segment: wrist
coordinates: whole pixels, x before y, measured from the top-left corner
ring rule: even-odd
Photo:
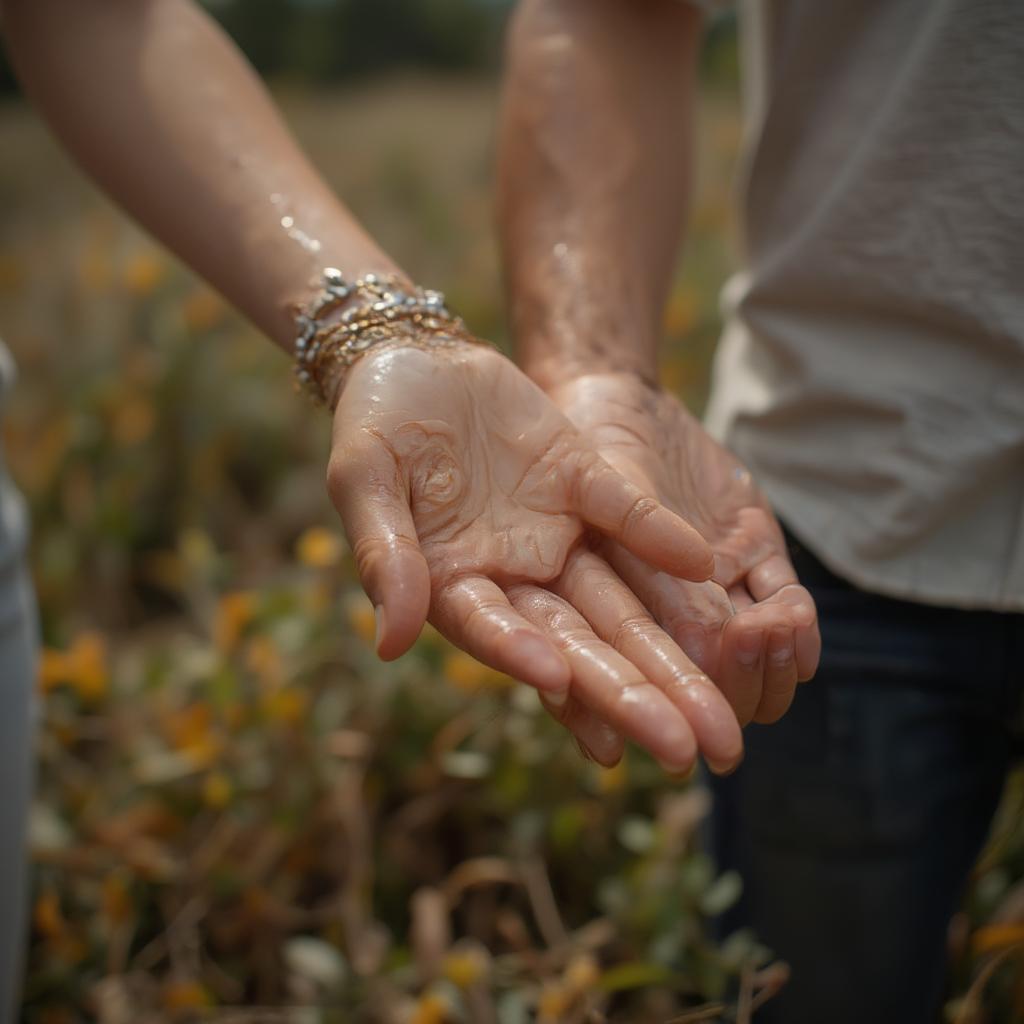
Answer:
[[[647,301],[625,279],[618,278],[608,281],[597,275],[584,285],[552,275],[542,281],[514,280],[510,281],[510,309],[517,363],[544,390],[589,373],[627,373],[653,383],[658,379],[658,357],[660,317],[654,315]]]
[[[516,361],[524,373],[546,392],[551,393],[582,378],[596,376],[612,379],[620,378],[623,383],[634,382],[639,386],[654,389],[659,388],[659,373],[655,359],[651,358],[644,352],[633,350],[627,345],[615,345],[590,338],[585,345],[576,346],[555,342],[539,344],[535,341],[515,345]]]
[[[612,398],[626,402],[636,409],[651,409],[656,401],[666,393],[659,382],[650,380],[645,374],[627,370],[596,370],[590,368],[572,376],[563,376],[544,390],[557,405],[578,403],[581,396],[599,396],[603,399]]]
[[[398,275],[382,275],[371,272],[353,280],[347,279],[337,268],[329,267],[322,272],[321,288],[304,304],[295,308],[296,339],[294,368],[297,381],[315,402],[333,409],[339,399],[350,369],[370,351],[398,347],[427,348],[449,348],[481,343],[469,333],[461,319],[449,311],[442,293],[418,287]]]

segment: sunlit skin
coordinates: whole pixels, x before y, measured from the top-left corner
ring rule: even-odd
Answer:
[[[611,543],[600,548],[632,595],[718,686],[742,721],[774,722],[789,708],[798,682],[814,675],[821,644],[813,600],[796,579],[779,525],[750,475],[657,381],[661,315],[683,228],[693,171],[696,60],[702,24],[696,6],[672,0],[521,0],[510,31],[498,158],[499,214],[519,362],[616,469],[695,525],[712,545],[717,565],[713,582],[691,583],[654,571]],[[622,741],[594,698],[575,687],[570,707],[557,712],[597,760],[610,763],[621,754]],[[573,602],[586,615],[586,598],[578,587]]]
[[[614,546],[605,547],[608,558],[641,601],[717,683],[730,700],[741,723],[776,721],[790,706],[797,682],[810,680],[816,669],[820,646],[815,607],[809,592],[799,584],[781,531],[766,500],[747,471],[734,456],[715,442],[674,395],[654,389],[630,375],[583,376],[552,391],[553,397],[613,467],[691,522],[712,545],[716,562],[713,581],[695,584],[657,572]]]
[[[721,694],[645,611],[603,558],[590,551],[588,541],[613,540],[642,565],[691,580],[707,579],[713,568],[710,549],[692,528],[614,470],[539,388],[493,348],[468,344],[442,354],[403,346],[375,352],[360,360],[345,382],[336,410],[329,485],[351,542],[363,584],[378,610],[380,655],[395,658],[413,643],[426,617],[453,642],[487,664],[536,686],[555,715],[586,730],[575,705],[589,706],[617,732],[640,743],[671,771],[687,770],[700,750],[720,770],[731,766],[741,754],[741,740],[736,720]],[[601,740],[587,734],[588,747]]]
[[[662,570],[703,580],[713,569],[710,551],[693,531],[615,474],[548,396],[501,355],[471,345],[465,353],[396,350],[372,353],[355,366],[338,403],[329,481],[370,596],[379,609],[380,653],[389,659],[410,646],[426,615],[468,651],[532,683],[596,758],[611,762],[605,739],[632,736],[674,771],[689,767],[698,749],[721,771],[735,764],[742,748],[738,727],[727,704],[589,545],[591,534],[612,538]],[[24,89],[74,157],[126,209],[228,298],[287,353],[293,343],[292,305],[306,300],[323,266],[336,266],[351,278],[364,271],[402,272],[339,201],[297,147],[258,77],[215,23],[189,0],[4,0],[5,34]],[[615,181],[623,168],[608,165]]]

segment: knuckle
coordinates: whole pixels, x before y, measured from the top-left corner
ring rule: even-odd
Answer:
[[[328,462],[326,474],[326,485],[327,493],[336,504],[348,491],[352,481],[355,459],[347,453],[337,451],[332,453]]]
[[[633,678],[628,678],[622,682],[616,694],[616,702],[621,708],[628,709],[645,699],[645,694],[651,686],[647,680],[640,676]]]
[[[653,516],[659,509],[658,503],[650,497],[640,496],[633,501],[622,517],[621,528],[623,534],[635,531]]]
[[[557,637],[557,641],[560,647],[568,653],[572,653],[584,650],[591,646],[594,640],[594,635],[588,630],[580,626],[562,627]]]
[[[612,640],[612,645],[615,649],[619,650],[633,640],[645,641],[649,643],[657,640],[662,636],[662,631],[653,620],[646,616],[637,615],[628,617],[620,622],[616,628]]]
[[[387,556],[387,547],[378,537],[365,537],[357,540],[352,544],[352,551],[360,578],[375,577]]]
[[[565,464],[570,474],[573,502],[576,507],[582,508],[590,505],[593,492],[610,468],[596,452],[588,448],[583,448],[565,457]]]
[[[672,674],[671,683],[674,688],[681,690],[716,690],[708,676],[701,672],[682,668],[675,668]]]
[[[360,579],[376,579],[383,575],[384,566],[390,566],[393,572],[414,573],[422,571],[429,574],[429,568],[426,564],[417,542],[413,539],[398,533],[386,535],[369,535],[358,538],[350,545]]]
[[[485,599],[477,602],[468,611],[464,618],[464,627],[471,632],[476,630],[480,624],[489,624],[498,625],[502,631],[498,639],[494,642],[495,646],[501,646],[507,635],[508,620],[507,609],[503,604],[496,600]]]

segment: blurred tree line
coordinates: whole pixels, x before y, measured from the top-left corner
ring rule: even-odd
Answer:
[[[351,78],[396,67],[412,67],[466,71],[494,65],[504,20],[514,0],[213,0],[205,5],[218,18],[261,73],[272,77],[284,75],[318,83]]]
[[[516,0],[203,0],[205,6],[221,23],[260,72],[269,78],[284,78],[313,85],[339,82],[399,68],[458,72],[493,71],[499,66],[501,41],[506,19]],[[735,18],[730,14],[716,16],[709,24],[702,60],[703,76],[719,84],[736,80]],[[18,89],[5,54],[0,47],[0,94],[10,95]]]

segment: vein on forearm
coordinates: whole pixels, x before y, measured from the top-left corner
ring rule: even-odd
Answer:
[[[661,309],[676,250],[689,179],[688,112],[697,21],[684,5],[664,0],[526,0],[517,14],[510,38],[499,164],[499,206],[512,317],[523,363],[542,382],[553,364],[633,370],[653,375]]]

